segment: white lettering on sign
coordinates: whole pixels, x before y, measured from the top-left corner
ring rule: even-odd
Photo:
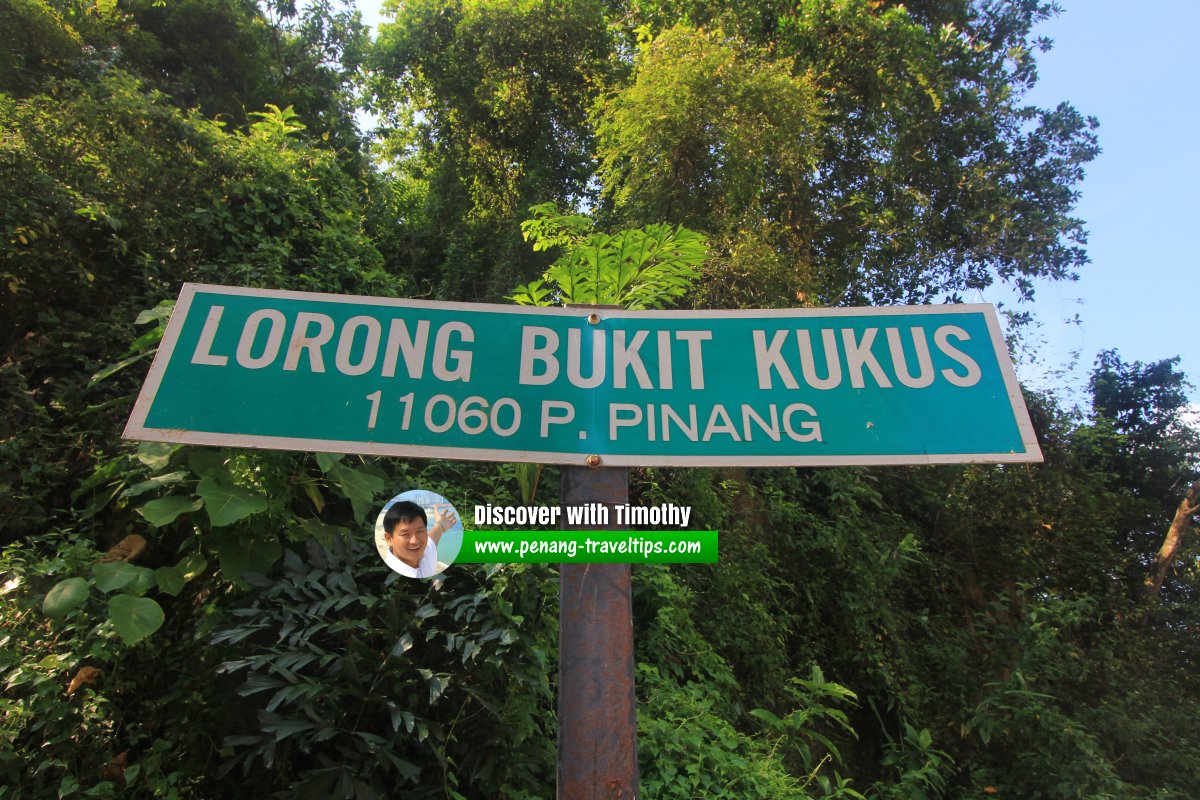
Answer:
[[[435,340],[433,371],[435,376],[444,381],[470,381],[472,354],[467,350],[449,350],[451,335],[458,334],[462,342],[470,343],[474,341],[474,333],[470,326],[461,322],[450,322],[440,327]],[[454,359],[455,364],[454,368],[449,367],[449,359]]]
[[[914,377],[909,370],[898,328],[886,328],[885,332],[897,378],[902,384],[911,388],[925,388],[933,383],[935,376],[924,328],[910,328],[920,373]]]
[[[750,404],[742,404],[733,416],[724,404],[714,404],[708,414],[706,422],[700,426],[697,404],[688,404],[682,413],[670,404],[639,404],[609,402],[609,441],[618,441],[622,430],[645,428],[639,435],[644,435],[647,441],[658,441],[658,431],[663,442],[671,441],[672,429],[691,442],[708,442],[718,435],[728,437],[732,442],[754,441],[757,434],[764,434],[773,441],[781,441],[781,433],[798,442],[823,441],[816,410],[812,406],[802,403],[793,403],[784,407],[781,414],[777,404],[768,404],[765,410],[766,418]],[[740,427],[734,421],[735,416],[740,416]]]
[[[211,354],[214,339],[225,307],[213,305],[210,309],[208,314],[191,361],[196,364],[215,366],[225,366],[228,362],[228,356]]]
[[[402,351],[408,376],[415,381],[422,378],[430,324],[428,320],[417,320],[415,336],[410,334],[405,319],[393,319],[390,324],[381,377],[395,377],[398,357]]]
[[[936,346],[943,352],[966,369],[966,374],[961,376],[949,369],[942,370],[942,374],[950,384],[961,387],[969,387],[978,383],[981,377],[981,369],[975,361],[951,345],[947,340],[952,336],[959,340],[969,340],[970,336],[966,331],[957,326],[943,326],[936,329],[934,337]]]
[[[380,323],[372,316],[355,316],[347,321],[340,333],[335,359],[336,367],[340,373],[353,376],[366,374],[373,368],[376,360],[382,331]],[[359,329],[365,330],[365,336],[361,355],[357,363],[352,361],[352,354],[355,343],[355,338]]]
[[[376,317],[365,315],[353,316],[340,324],[327,314],[301,311],[290,324],[290,336],[281,369],[288,372],[305,371],[318,374],[326,373],[327,347],[332,349],[332,364],[341,375],[364,376],[379,367],[379,374],[386,378],[395,377],[402,356],[405,372],[411,380],[421,380],[428,359],[434,376],[444,382],[471,381],[473,351],[458,346],[475,342],[475,333],[467,323],[454,321],[441,324],[435,332],[431,358],[427,359],[431,326],[429,320],[416,320],[410,329],[409,321],[398,318],[390,319],[386,344],[383,340],[383,324]],[[244,322],[235,352],[236,363],[243,368],[259,370],[276,365],[289,325],[288,317],[281,310],[265,308],[250,313]],[[216,343],[226,308],[215,304],[210,308],[191,359],[192,364],[226,367],[230,356],[216,352]],[[260,343],[262,350],[254,354]]]
[[[673,389],[672,364],[672,338],[670,332],[660,331],[656,337],[659,384],[656,388],[640,352],[648,337],[648,331],[637,331],[630,340],[624,330],[609,331],[600,329],[593,329],[586,350],[591,354],[588,375],[583,374],[584,332],[574,328],[568,331],[566,350],[566,371],[568,383],[579,388],[590,389],[603,385],[608,378],[611,363],[612,385],[616,388],[628,388],[630,372],[640,389]],[[558,353],[561,341],[556,331],[542,326],[523,326],[522,331],[519,384],[536,386],[550,385],[559,377],[561,367]],[[686,344],[689,385],[694,390],[704,390],[704,373],[702,343],[712,339],[712,331],[686,330],[674,332],[674,340]],[[612,337],[611,359],[608,344],[610,333]]]
[[[541,415],[540,436],[544,439],[548,437],[550,424],[567,424],[575,418],[575,409],[571,403],[553,400],[543,400],[541,406],[542,410]]]
[[[258,310],[249,315],[243,328],[236,353],[237,364],[248,369],[261,369],[273,363],[279,352],[283,338],[286,325],[286,320],[282,312],[270,308]],[[270,328],[263,352],[257,357],[252,356],[252,348],[263,320],[270,321]]]
[[[821,330],[821,358],[817,356],[812,332],[801,329],[795,330],[795,341],[801,375],[806,386],[818,390],[831,390],[841,386],[844,376],[849,376],[850,387],[861,389],[867,388],[867,373],[876,387],[893,388],[892,375],[902,386],[919,389],[931,386],[939,375],[954,387],[971,387],[981,380],[981,369],[974,359],[953,345],[949,340],[968,341],[971,335],[958,326],[947,325],[937,328],[934,334],[934,345],[941,355],[953,361],[963,372],[953,368],[935,369],[925,330],[920,327],[883,329],[887,344],[886,355],[882,361],[876,349],[879,328],[869,327],[858,331],[849,328]],[[775,330],[768,341],[766,331],[756,330],[751,333],[759,389],[772,390],[777,379],[783,388],[795,390],[801,387],[786,348],[791,330]],[[910,364],[904,341],[907,334],[916,363]],[[818,361],[824,361],[823,377],[818,374]]]
[[[294,371],[298,368],[301,350],[307,350],[309,355],[309,368],[312,373],[325,373],[321,349],[333,337],[335,326],[332,318],[327,315],[313,312],[299,312],[297,316],[283,367],[284,371]],[[309,335],[309,330],[314,322],[318,327],[315,335]]]
[[[639,387],[643,389],[652,389],[653,385],[639,354],[640,348],[648,336],[648,331],[637,331],[628,345],[626,339],[626,331],[617,329],[614,333],[613,362],[614,378],[613,382],[614,388],[623,389],[627,387],[627,372],[632,369]]]

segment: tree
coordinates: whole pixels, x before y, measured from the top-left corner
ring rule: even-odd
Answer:
[[[1116,492],[1110,509],[1116,520],[1122,547],[1133,555],[1124,571],[1130,596],[1158,595],[1162,580],[1186,529],[1188,501],[1183,498],[1200,470],[1200,434],[1184,418],[1189,407],[1186,376],[1177,370],[1178,357],[1147,364],[1123,361],[1114,349],[1100,352],[1090,380],[1093,419],[1082,440],[1088,462],[1105,475],[1110,489]]]
[[[712,230],[687,214],[703,214],[709,225],[740,234],[726,242],[724,267],[736,277],[750,270],[774,279],[781,259],[801,300],[827,304],[927,302],[963,294],[1001,279],[1030,296],[1034,277],[1069,279],[1085,261],[1083,224],[1070,216],[1083,166],[1097,154],[1094,125],[1065,104],[1050,112],[1022,104],[1022,95],[1036,77],[1031,51],[1048,43],[1030,38],[1033,25],[1054,10],[1037,2],[983,4],[964,2],[905,5],[854,0],[809,0],[777,13],[769,3],[633,5],[623,27],[655,38],[634,57],[632,79],[596,108],[598,131],[611,124],[620,133],[600,139],[603,190],[615,213],[639,218],[648,185],[659,198],[676,197],[669,220]],[[703,128],[707,149],[646,149],[636,126],[626,125],[634,107],[666,137],[692,126],[688,96],[712,97],[729,109]],[[705,162],[730,166],[716,142],[730,138],[757,113],[762,138],[754,142],[754,159],[777,179],[755,170],[744,174],[745,182],[712,185]],[[679,84],[657,101],[650,88],[683,79],[700,55],[694,48],[702,41],[739,52],[737,70],[714,70],[708,81]],[[767,70],[792,76],[794,92],[731,92],[739,74],[763,74]],[[781,132],[773,121],[789,109],[802,115]],[[763,242],[759,247],[741,247],[746,235]]]
[[[594,1],[512,3],[496,0],[424,0],[397,6],[395,21],[382,25],[370,64],[372,104],[383,113],[388,131],[382,153],[394,172],[426,188],[421,216],[432,234],[424,261],[426,270],[439,275],[431,291],[443,298],[497,298],[517,282],[531,277],[545,265],[531,254],[520,238],[519,225],[530,205],[547,201],[567,203],[585,196],[591,172],[591,134],[585,114],[599,78],[606,71],[610,45],[602,2]]]
[[[431,0],[399,7],[395,24],[383,28],[372,63],[374,103],[393,117],[395,134],[386,152],[396,169],[426,181],[429,221],[447,237],[429,255],[472,275],[469,295],[487,295],[485,251],[507,281],[538,268],[511,252],[519,210],[539,200],[591,203],[598,192],[600,219],[628,227],[660,220],[701,230],[715,243],[700,304],[772,305],[919,302],[952,299],[1002,280],[1029,297],[1035,278],[1071,279],[1085,262],[1083,223],[1071,216],[1084,166],[1096,155],[1095,122],[1065,104],[1049,111],[1024,104],[1023,95],[1036,79],[1033,52],[1050,44],[1033,36],[1033,26],[1056,10],[1035,0],[998,4],[963,1],[905,4],[864,0],[810,0],[786,7],[756,0],[728,4],[704,2],[527,5]]]

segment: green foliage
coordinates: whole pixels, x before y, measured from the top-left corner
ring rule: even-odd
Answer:
[[[86,580],[77,577],[63,580],[57,584],[47,593],[42,606],[43,612],[46,616],[52,619],[62,618],[69,612],[86,602],[89,590]]]
[[[628,86],[618,86],[595,103],[592,113],[597,133],[598,175],[605,199],[623,219],[676,221],[714,234],[716,258],[708,265],[705,301],[710,304],[758,306],[793,302],[796,291],[813,291],[810,269],[812,231],[810,176],[817,167],[822,120],[813,78],[791,62],[727,36],[719,30],[703,31],[678,24],[641,43],[633,65],[634,77]]]
[[[775,758],[766,742],[740,733],[725,719],[713,710],[714,699],[703,685],[690,683],[680,686],[665,679],[652,667],[640,664],[637,677],[641,694],[638,710],[639,766],[642,795],[651,798],[788,798],[807,799],[801,781],[790,775]]]
[[[880,800],[929,800],[943,796],[953,764],[948,754],[934,747],[932,734],[926,729],[917,730],[905,722],[903,738],[888,743],[882,766],[895,774],[895,782],[876,786]]]
[[[782,8],[761,2],[685,2],[633,3],[617,25],[628,48],[640,40],[628,82],[616,84],[595,109],[605,192],[617,213],[642,220],[650,203],[654,216],[709,231],[720,244],[713,268],[767,287],[764,292],[715,293],[714,303],[742,300],[769,306],[809,299],[824,304],[918,302],[952,296],[1002,280],[1031,295],[1033,277],[1068,278],[1085,262],[1083,224],[1070,216],[1083,166],[1098,154],[1092,121],[1064,103],[1051,111],[1029,107],[1021,97],[1035,79],[1033,26],[1055,9],[1037,1],[982,5],[966,0],[913,4],[851,0],[810,0]]]
[[[545,306],[555,304],[614,305],[633,310],[662,308],[686,294],[699,274],[697,268],[706,257],[704,236],[683,228],[673,229],[667,225],[648,225],[641,229],[627,229],[611,236],[587,230],[591,225],[585,216],[560,214],[551,202],[531,208],[532,218],[521,225],[525,239],[532,241],[534,251],[562,247],[564,252],[546,271],[541,279],[520,287],[510,299],[521,305]]]
[[[0,5],[0,481],[0,798],[313,796],[548,797],[553,791],[556,598],[553,570],[538,566],[451,570],[442,580],[413,584],[382,567],[369,535],[370,517],[390,491],[420,485],[466,503],[554,502],[557,470],[121,443],[120,430],[183,280],[362,294],[493,300],[518,283],[523,301],[755,307],[951,299],[999,281],[1030,295],[1034,278],[1069,279],[1084,262],[1082,223],[1072,216],[1082,170],[1097,151],[1093,123],[1068,106],[1029,108],[1038,22],[1056,10],[1046,2],[808,0],[798,3],[437,0],[397,3],[375,46],[344,3],[234,0],[14,0]],[[690,504],[697,525],[721,530],[721,564],[638,568],[633,572],[642,792],[646,797],[1191,798],[1200,795],[1196,542],[1188,535],[1157,603],[1145,604],[1140,587],[1182,489],[1196,475],[1196,435],[1184,415],[1187,386],[1174,361],[1131,364],[1106,351],[1096,365],[1091,413],[1061,408],[1053,397],[1027,397],[1047,462],[1040,466],[854,470],[634,469],[632,502]],[[355,80],[380,118],[379,170],[368,170],[350,111]],[[102,552],[130,532],[149,540],[137,564],[97,564]]]
[[[371,58],[368,84],[372,107],[382,112],[384,137],[381,154],[412,196],[420,252],[407,254],[426,273],[434,276],[429,289],[437,298],[497,299],[516,284],[542,271],[545,263],[531,255],[520,238],[519,225],[530,205],[549,200],[565,205],[586,194],[592,170],[591,134],[587,122],[587,108],[596,91],[596,79],[609,70],[610,38],[603,3],[593,0],[510,2],[503,0],[424,0],[394,5],[395,21],[383,24]]]
[[[133,335],[131,324],[140,311],[173,294],[180,280],[366,293],[395,291],[398,283],[383,271],[380,254],[362,233],[358,189],[332,154],[295,139],[298,123],[290,109],[270,111],[245,135],[178,109],[117,68],[91,81],[63,80],[51,94],[0,98],[0,128],[15,132],[0,139],[0,158],[9,176],[0,187],[0,270],[3,280],[0,302],[1,391],[13,410],[1,424],[0,508],[10,535],[32,530],[51,506],[64,507],[89,460],[64,461],[79,436],[120,425],[117,401],[133,390],[129,369],[153,351],[153,342]],[[162,335],[158,325],[147,336]],[[115,359],[134,340],[132,350]]]
[[[110,620],[99,591],[91,592],[84,578],[63,576],[85,572],[100,554],[77,532],[61,532],[39,537],[0,552],[0,641],[0,682],[5,686],[0,706],[0,787],[4,797],[117,797],[124,790],[128,795],[179,798],[199,797],[204,765],[214,754],[207,741],[207,731],[218,727],[226,698],[218,686],[204,682],[214,665],[204,646],[186,633],[194,623],[203,626],[213,610],[201,590],[164,609],[150,599],[120,592],[113,600],[118,613]],[[149,625],[162,625],[153,637],[157,646],[138,641]],[[72,594],[67,607],[50,608],[65,589]],[[56,611],[49,620],[42,612]],[[120,608],[129,604],[128,617]]]
[[[64,24],[60,13],[40,0],[13,0],[0,7],[0,92],[18,96],[28,93],[48,77],[69,74],[74,61],[80,57],[83,45],[78,33]]]
[[[303,558],[289,550],[279,578],[251,577],[250,606],[233,611],[237,621],[215,632],[214,643],[231,645],[234,654],[220,669],[244,678],[238,691],[258,716],[244,718],[224,743],[232,756],[225,768],[244,765],[240,780],[265,787],[286,788],[291,796],[372,798],[400,792],[416,797],[473,796],[545,797],[553,752],[543,710],[552,700],[548,677],[547,631],[542,611],[551,598],[539,569],[461,570],[443,580],[415,585],[389,572],[365,536],[346,536],[322,546],[310,541]]]

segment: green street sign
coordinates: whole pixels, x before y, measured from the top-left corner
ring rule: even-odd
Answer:
[[[125,432],[127,439],[383,455],[621,466],[658,465],[847,465],[1041,461],[1041,457],[992,306],[983,305],[775,310],[637,312],[430,302],[186,284]]]

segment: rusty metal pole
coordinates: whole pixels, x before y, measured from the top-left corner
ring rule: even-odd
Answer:
[[[636,714],[632,618],[631,568],[629,564],[560,564],[560,601],[557,800],[633,800],[637,797]],[[568,466],[562,469],[561,496],[562,505],[602,503],[609,507],[609,519],[615,521],[612,506],[628,503],[628,470],[623,468],[594,468]],[[596,525],[579,529],[603,529],[610,526]]]

